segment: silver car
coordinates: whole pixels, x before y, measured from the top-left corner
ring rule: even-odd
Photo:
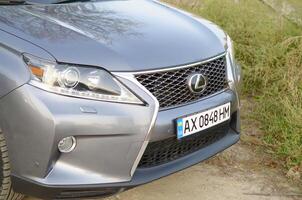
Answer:
[[[93,0],[89,1],[55,0],[0,0],[0,155],[0,199],[21,199],[24,194],[39,197],[45,199],[84,198],[110,195],[160,178],[191,166],[208,158],[236,143],[240,138],[239,93],[241,69],[236,63],[231,39],[225,32],[212,23],[157,1],[149,0]]]

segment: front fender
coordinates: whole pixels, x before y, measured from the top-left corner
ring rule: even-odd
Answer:
[[[13,90],[27,83],[30,79],[30,72],[29,70],[23,61],[22,55],[24,52],[38,56],[42,58],[55,61],[55,59],[43,49],[29,42],[19,38],[15,36],[0,29],[0,98],[1,98],[9,93]]]

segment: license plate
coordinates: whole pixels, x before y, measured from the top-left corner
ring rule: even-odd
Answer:
[[[230,118],[230,113],[231,105],[232,104],[229,103],[222,105],[209,110],[192,115],[182,118],[177,119],[177,135],[178,139],[188,136],[201,131],[212,127],[221,123],[229,120]]]

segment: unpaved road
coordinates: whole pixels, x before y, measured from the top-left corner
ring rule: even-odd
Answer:
[[[274,161],[266,154],[261,146],[261,142],[257,138],[261,133],[254,127],[258,125],[248,120],[246,116],[243,116],[243,134],[242,141],[236,145],[222,153],[207,161],[199,164],[175,174],[151,183],[133,189],[106,199],[107,200],[200,200],[226,200],[224,199],[239,200],[302,200],[302,186],[296,182],[288,180],[285,176],[285,172],[277,167]],[[247,116],[253,107],[251,104],[246,101],[243,104],[243,112]],[[25,200],[35,200],[29,197]]]
[[[302,199],[302,196],[299,196],[299,188],[289,183],[277,170],[273,170],[267,167],[261,166],[259,159],[251,156],[257,156],[249,148],[243,145],[238,145],[233,148],[211,160],[206,163],[197,165],[179,173],[149,184],[131,190],[108,199],[109,200],[193,200],[224,200],[228,199],[237,200],[253,200],[257,199],[262,200],[279,200]]]

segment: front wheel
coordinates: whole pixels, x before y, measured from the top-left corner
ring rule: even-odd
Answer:
[[[20,200],[24,198],[24,196],[13,191],[10,175],[11,175],[10,164],[8,155],[8,151],[5,139],[3,134],[0,128],[0,200]]]

